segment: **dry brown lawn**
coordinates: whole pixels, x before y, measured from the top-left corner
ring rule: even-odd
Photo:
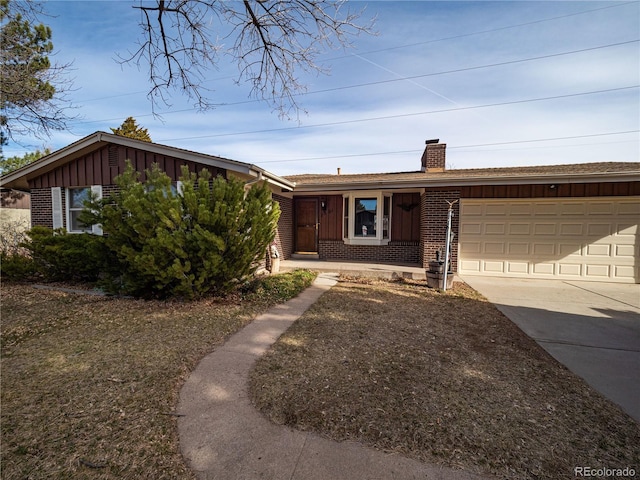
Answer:
[[[399,453],[427,462],[456,467],[504,478],[533,479],[573,478],[574,466],[618,468],[631,467],[640,472],[640,425],[553,359],[475,291],[460,283],[446,293],[428,289],[422,281],[387,282],[346,279],[323,296],[299,321],[285,333],[252,372],[250,389],[254,404],[275,422],[317,432],[337,440],[354,440],[385,451]]]
[[[134,300],[36,289],[28,285],[2,284],[1,428],[2,436],[1,476],[5,479],[193,479],[179,452],[176,425],[176,410],[179,388],[198,360],[267,308],[292,296],[311,283],[314,277],[309,271],[268,278],[269,287],[221,300],[204,300],[187,303]]]

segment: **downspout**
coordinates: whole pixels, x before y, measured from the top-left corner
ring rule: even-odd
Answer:
[[[262,171],[258,171],[258,174],[256,178],[247,182],[244,184],[245,196],[246,198],[247,193],[251,186],[263,180],[263,175]]]

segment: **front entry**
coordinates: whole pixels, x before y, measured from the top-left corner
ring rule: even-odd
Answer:
[[[295,248],[296,252],[309,252],[314,253],[318,251],[318,198],[296,198],[294,207],[295,211],[295,230],[296,234],[295,241]]]

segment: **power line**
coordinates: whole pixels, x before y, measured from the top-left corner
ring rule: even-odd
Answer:
[[[539,142],[544,141],[555,141],[573,139],[597,137],[605,136],[629,134],[634,133],[640,132],[640,130],[631,130],[627,131],[613,132],[605,133],[591,134],[576,136],[557,137],[542,139],[513,141],[507,142],[491,143],[459,146],[450,147],[453,149],[460,148],[471,148],[493,146],[518,144]]]
[[[458,107],[443,109],[392,115],[349,120],[291,127],[283,127],[268,129],[239,132],[225,133],[188,137],[174,138],[159,140],[163,142],[201,139],[204,138],[214,138],[276,132],[281,131],[306,129],[333,126],[365,122],[401,118],[439,113],[468,110],[527,103],[590,95],[620,91],[632,89],[640,87],[640,85],[628,86],[601,90],[561,95],[496,103],[463,107]]]
[[[632,1],[573,13],[549,18],[536,20],[529,22],[463,34],[408,44],[367,51],[358,53],[358,55],[364,55],[406,48],[433,43],[467,37],[526,26],[595,12],[607,9],[616,8],[636,3]],[[144,93],[148,92],[139,91],[92,99],[83,100],[84,103]],[[237,105],[258,102],[262,101],[256,99],[230,103],[220,103],[217,107]],[[623,43],[589,49],[550,55],[550,57],[564,55],[613,46],[632,42],[623,42]],[[543,56],[497,64],[495,66],[540,59],[549,57]],[[336,90],[372,85],[379,83],[387,83],[384,81],[351,86],[339,87]],[[438,75],[462,71],[466,71],[464,69],[447,72],[442,72],[406,78],[418,78],[423,76]],[[340,56],[330,58],[325,61],[330,61],[348,58],[352,58],[354,54]],[[324,90],[297,94],[297,96],[334,91],[334,89]],[[236,78],[233,76],[226,76],[208,80],[206,82]],[[114,119],[99,120],[79,123],[94,123],[118,120]],[[469,70],[481,68],[487,68],[495,65],[488,65],[484,66],[470,67]],[[186,112],[193,109],[188,109],[164,113],[166,114]],[[136,117],[150,116],[154,114],[136,115]],[[399,81],[400,79],[389,80],[392,81]]]
[[[615,47],[640,42],[640,38],[627,41],[575,50],[533,57],[489,64],[467,67],[456,69],[391,79],[337,87],[295,94],[292,96],[303,96],[315,94],[326,93],[349,89],[386,84],[396,82],[449,74],[508,65],[557,57]],[[261,102],[262,101],[258,99],[218,104],[216,108],[225,107]],[[120,117],[114,118],[81,122],[74,122],[78,124],[100,123],[119,120]],[[192,112],[193,108],[189,108],[163,113],[162,115],[181,113]],[[153,114],[144,114],[140,115],[134,115],[135,118],[142,118],[155,115]]]
[[[498,142],[482,144],[463,145],[457,146],[448,146],[448,150],[455,149],[474,148],[483,147],[522,144],[553,141],[599,137],[639,133],[640,130],[625,131],[602,133],[571,136],[536,139],[502,142]],[[267,161],[261,160],[260,164],[273,163],[284,163],[334,159],[343,158],[366,157],[374,156],[391,155],[415,153],[419,153],[423,151],[414,149],[412,150],[391,151],[383,152],[375,152],[360,154],[355,154],[315,157],[309,157],[296,159],[276,160]]]
[[[338,87],[306,93],[300,95],[305,95],[318,93],[322,93],[365,86],[370,86],[408,80],[414,80],[420,78],[463,72],[485,68],[489,68],[545,59],[608,48],[640,42],[640,38],[628,41],[605,45],[564,52],[508,61],[449,70],[392,79],[366,83],[349,86]]]
[[[636,0],[615,5],[611,5],[594,9],[582,11],[544,19],[541,19],[514,25],[499,27],[493,29],[485,30],[436,39],[419,42],[369,51],[365,52],[360,52],[359,55],[364,55],[417,46],[444,41],[451,40],[489,33],[541,23],[595,12],[607,9],[619,7],[637,3]],[[335,57],[326,60],[328,61],[347,58],[351,58],[352,54]]]

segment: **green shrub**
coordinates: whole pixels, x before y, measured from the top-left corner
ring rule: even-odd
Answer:
[[[69,234],[63,229],[54,230],[44,227],[34,227],[28,233],[29,240],[22,244],[29,253],[34,265],[33,269],[46,280],[55,281],[96,281],[105,267],[108,263],[109,253],[105,246],[104,237],[88,234]]]
[[[10,255],[0,251],[0,275],[3,281],[6,280],[26,280],[31,278],[38,272],[35,264],[31,257],[21,254],[16,253]]]
[[[206,169],[197,176],[183,167],[181,179],[182,187],[180,194],[173,190],[170,178],[155,165],[145,172],[145,183],[139,182],[140,174],[128,163],[126,171],[116,178],[118,192],[108,198],[90,203],[81,218],[87,224],[100,223],[106,235],[106,245],[117,256],[118,274],[109,274],[109,290],[141,297],[171,297],[192,298],[211,293],[220,294],[228,292],[252,275],[274,237],[279,213],[278,204],[273,201],[267,186],[254,186],[246,192],[242,181],[233,178],[226,180],[220,176],[212,181]]]
[[[246,296],[252,300],[262,300],[277,303],[284,302],[296,296],[303,290],[311,285],[316,278],[317,274],[308,270],[295,270],[295,271],[277,275],[260,278],[248,283],[243,289]]]

